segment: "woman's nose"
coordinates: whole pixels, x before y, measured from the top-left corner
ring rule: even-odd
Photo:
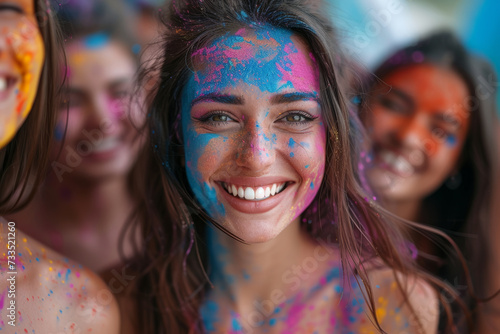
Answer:
[[[401,143],[409,148],[421,150],[431,155],[436,149],[436,143],[431,130],[430,122],[426,114],[421,113],[417,113],[412,117],[396,131],[398,139]]]
[[[236,162],[239,167],[246,169],[255,173],[263,173],[275,162],[275,151],[270,134],[265,131],[257,122],[255,122],[246,126],[244,130],[245,134],[242,139],[238,152],[236,154]]]

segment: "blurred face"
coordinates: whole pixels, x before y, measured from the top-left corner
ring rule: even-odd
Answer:
[[[34,0],[0,0],[0,148],[6,145],[13,137],[28,115],[32,107],[36,94],[44,60],[44,46],[34,11]]]
[[[118,43],[111,41],[104,35],[91,35],[85,39],[72,42],[65,48],[68,64],[68,84],[65,93],[64,103],[61,108],[56,137],[62,137],[67,121],[67,129],[62,154],[58,155],[60,147],[56,147],[53,152],[61,164],[69,168],[62,171],[70,171],[72,176],[81,177],[88,179],[117,176],[128,173],[136,158],[138,150],[137,132],[130,117],[136,115],[129,105],[130,92],[132,88],[136,67],[135,63],[131,55]]]
[[[182,106],[182,124],[186,170],[189,183],[195,196],[204,209],[231,232],[248,242],[261,242],[272,239],[300,215],[315,197],[323,178],[325,159],[325,132],[319,100],[319,74],[314,58],[302,40],[285,30],[263,28],[258,30],[244,29],[219,39],[208,47],[195,52],[194,59],[196,69],[183,91]]]
[[[371,92],[369,103],[372,115],[367,125],[374,143],[374,164],[368,175],[371,183],[378,192],[393,200],[420,200],[432,193],[458,168],[459,159],[467,134],[469,123],[467,104],[468,90],[464,81],[453,71],[428,64],[418,64],[399,69],[382,78],[387,85],[378,84]]]

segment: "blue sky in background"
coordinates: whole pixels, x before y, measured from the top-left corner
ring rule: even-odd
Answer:
[[[497,73],[500,73],[500,0],[442,0],[438,1],[424,0],[330,0],[330,10],[333,20],[340,29],[340,34],[342,39],[354,58],[371,69],[373,68],[396,49],[402,47],[439,28],[449,28],[462,38],[465,45],[474,52],[483,56],[493,63]],[[500,94],[497,93],[497,101],[500,106]]]

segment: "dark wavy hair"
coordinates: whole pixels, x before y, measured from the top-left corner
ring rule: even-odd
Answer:
[[[34,7],[39,29],[43,38],[45,50],[45,58],[35,100],[29,115],[14,137],[4,148],[0,149],[0,216],[22,209],[32,199],[38,186],[45,176],[49,148],[54,131],[56,119],[56,114],[58,103],[57,96],[62,83],[58,81],[62,76],[58,75],[64,62],[61,52],[61,38],[58,28],[46,6],[46,2],[41,0],[34,0]]]
[[[182,133],[179,127],[182,91],[194,67],[192,56],[195,51],[209,44],[219,37],[243,27],[270,26],[287,29],[304,40],[317,61],[320,75],[321,103],[327,131],[325,172],[323,182],[315,199],[303,214],[301,221],[308,233],[315,238],[335,240],[339,246],[344,270],[356,273],[370,312],[379,330],[383,332],[376,319],[374,302],[365,265],[368,259],[380,258],[386,266],[405,275],[424,278],[436,286],[443,286],[440,282],[416,268],[405,239],[395,221],[381,218],[381,213],[361,186],[358,172],[359,142],[363,134],[356,116],[348,106],[348,101],[341,86],[340,67],[346,65],[332,25],[322,14],[318,1],[282,0],[181,0],[171,2],[167,13],[166,22],[168,29],[164,36],[163,51],[154,68],[146,69],[142,74],[142,82],[146,83],[157,80],[148,99],[148,130],[152,156],[144,159],[144,193],[135,221],[141,221],[144,240],[137,262],[139,275],[133,283],[132,291],[138,317],[137,330],[147,333],[200,333],[204,331],[199,312],[206,291],[210,285],[206,276],[207,250],[203,239],[205,225],[208,220],[217,228],[225,230],[207,215],[196,201],[187,181],[183,157]],[[400,285],[405,301],[409,297],[404,286]]]

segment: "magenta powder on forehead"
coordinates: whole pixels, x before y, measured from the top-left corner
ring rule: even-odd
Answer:
[[[284,50],[286,53],[285,59],[289,61],[290,70],[286,70],[278,63],[275,64],[282,75],[282,80],[285,82],[293,82],[294,88],[298,91],[308,91],[310,88],[307,83],[315,82],[316,86],[315,89],[319,88],[319,74],[316,68],[314,72],[311,72],[307,57],[302,53],[296,51],[292,43],[286,44]]]

